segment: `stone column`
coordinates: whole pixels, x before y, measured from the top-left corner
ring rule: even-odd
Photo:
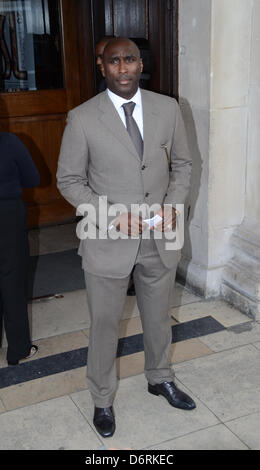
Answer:
[[[180,78],[180,102],[185,120],[194,163],[192,188],[190,196],[190,213],[186,233],[186,242],[178,273],[191,286],[207,298],[223,295],[238,306],[231,294],[236,290],[232,283],[235,276],[232,256],[237,256],[233,250],[234,242],[246,223],[248,228],[248,218],[254,216],[254,225],[259,219],[259,211],[256,207],[259,200],[259,159],[256,153],[260,151],[260,142],[257,131],[259,127],[259,118],[257,113],[259,102],[259,34],[257,28],[259,0],[180,0],[179,32],[180,54],[179,60]],[[250,256],[252,256],[252,243],[250,243]]]
[[[180,103],[186,127],[188,139],[193,161],[192,184],[190,195],[190,200],[187,205],[191,209],[186,213],[190,220],[186,225],[185,242],[182,259],[178,269],[178,276],[186,280],[184,281],[204,296],[207,288],[207,277],[209,241],[208,236],[208,195],[210,136],[210,93],[211,79],[210,75],[211,65],[211,0],[180,0],[179,5],[179,89]]]
[[[230,302],[253,318],[260,320],[260,130],[260,33],[259,29],[260,19],[260,0],[254,0],[252,14],[252,31],[251,54],[249,82],[249,102],[248,125],[248,144],[247,151],[245,216],[243,222],[235,231],[231,240],[232,252],[232,256],[226,267],[223,277],[222,294]]]

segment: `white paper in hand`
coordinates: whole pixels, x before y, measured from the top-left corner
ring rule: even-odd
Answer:
[[[153,218],[149,219],[144,219],[144,222],[148,224],[150,229],[151,228],[154,227],[154,226],[162,221],[162,217],[157,214]]]

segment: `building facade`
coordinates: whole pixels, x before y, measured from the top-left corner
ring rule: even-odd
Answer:
[[[23,192],[29,208],[29,227],[72,220],[76,212],[60,195],[56,187],[56,172],[60,143],[68,110],[88,99],[98,92],[98,72],[95,65],[94,46],[105,35],[132,37],[140,45],[147,68],[145,78],[151,90],[177,97],[182,109],[193,159],[192,188],[187,206],[185,244],[178,274],[186,283],[206,298],[221,296],[250,316],[259,319],[260,313],[260,88],[260,0],[120,0],[0,0],[0,37],[1,41],[0,80],[0,130],[8,130],[18,135],[29,149],[41,173],[40,187]]]

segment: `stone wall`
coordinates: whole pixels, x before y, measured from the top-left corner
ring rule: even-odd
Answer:
[[[247,313],[253,313],[251,308],[246,307],[245,302],[235,301],[234,292],[239,288],[232,285],[232,279],[235,275],[233,263],[238,254],[234,247],[237,243],[237,234],[244,230],[246,220],[254,223],[254,230],[258,230],[258,221],[260,224],[260,121],[260,36],[259,32],[260,16],[260,0],[179,0],[179,39],[180,101],[185,121],[194,164],[192,186],[189,203],[191,207],[186,230],[186,242],[178,273],[191,286],[207,298],[212,297],[223,296]],[[249,259],[246,267],[257,264],[257,260]],[[241,269],[240,264],[236,264],[236,269]],[[252,304],[252,285],[250,295]],[[249,250],[252,257],[252,246]],[[255,299],[258,294],[254,291]]]

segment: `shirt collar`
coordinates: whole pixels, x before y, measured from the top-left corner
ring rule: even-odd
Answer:
[[[130,99],[129,100],[125,99],[114,93],[109,89],[107,89],[107,93],[109,97],[113,103],[117,110],[119,110],[124,103],[133,102],[137,103],[136,104],[136,106],[140,106],[141,108],[142,104],[140,88],[139,87],[135,95]]]

